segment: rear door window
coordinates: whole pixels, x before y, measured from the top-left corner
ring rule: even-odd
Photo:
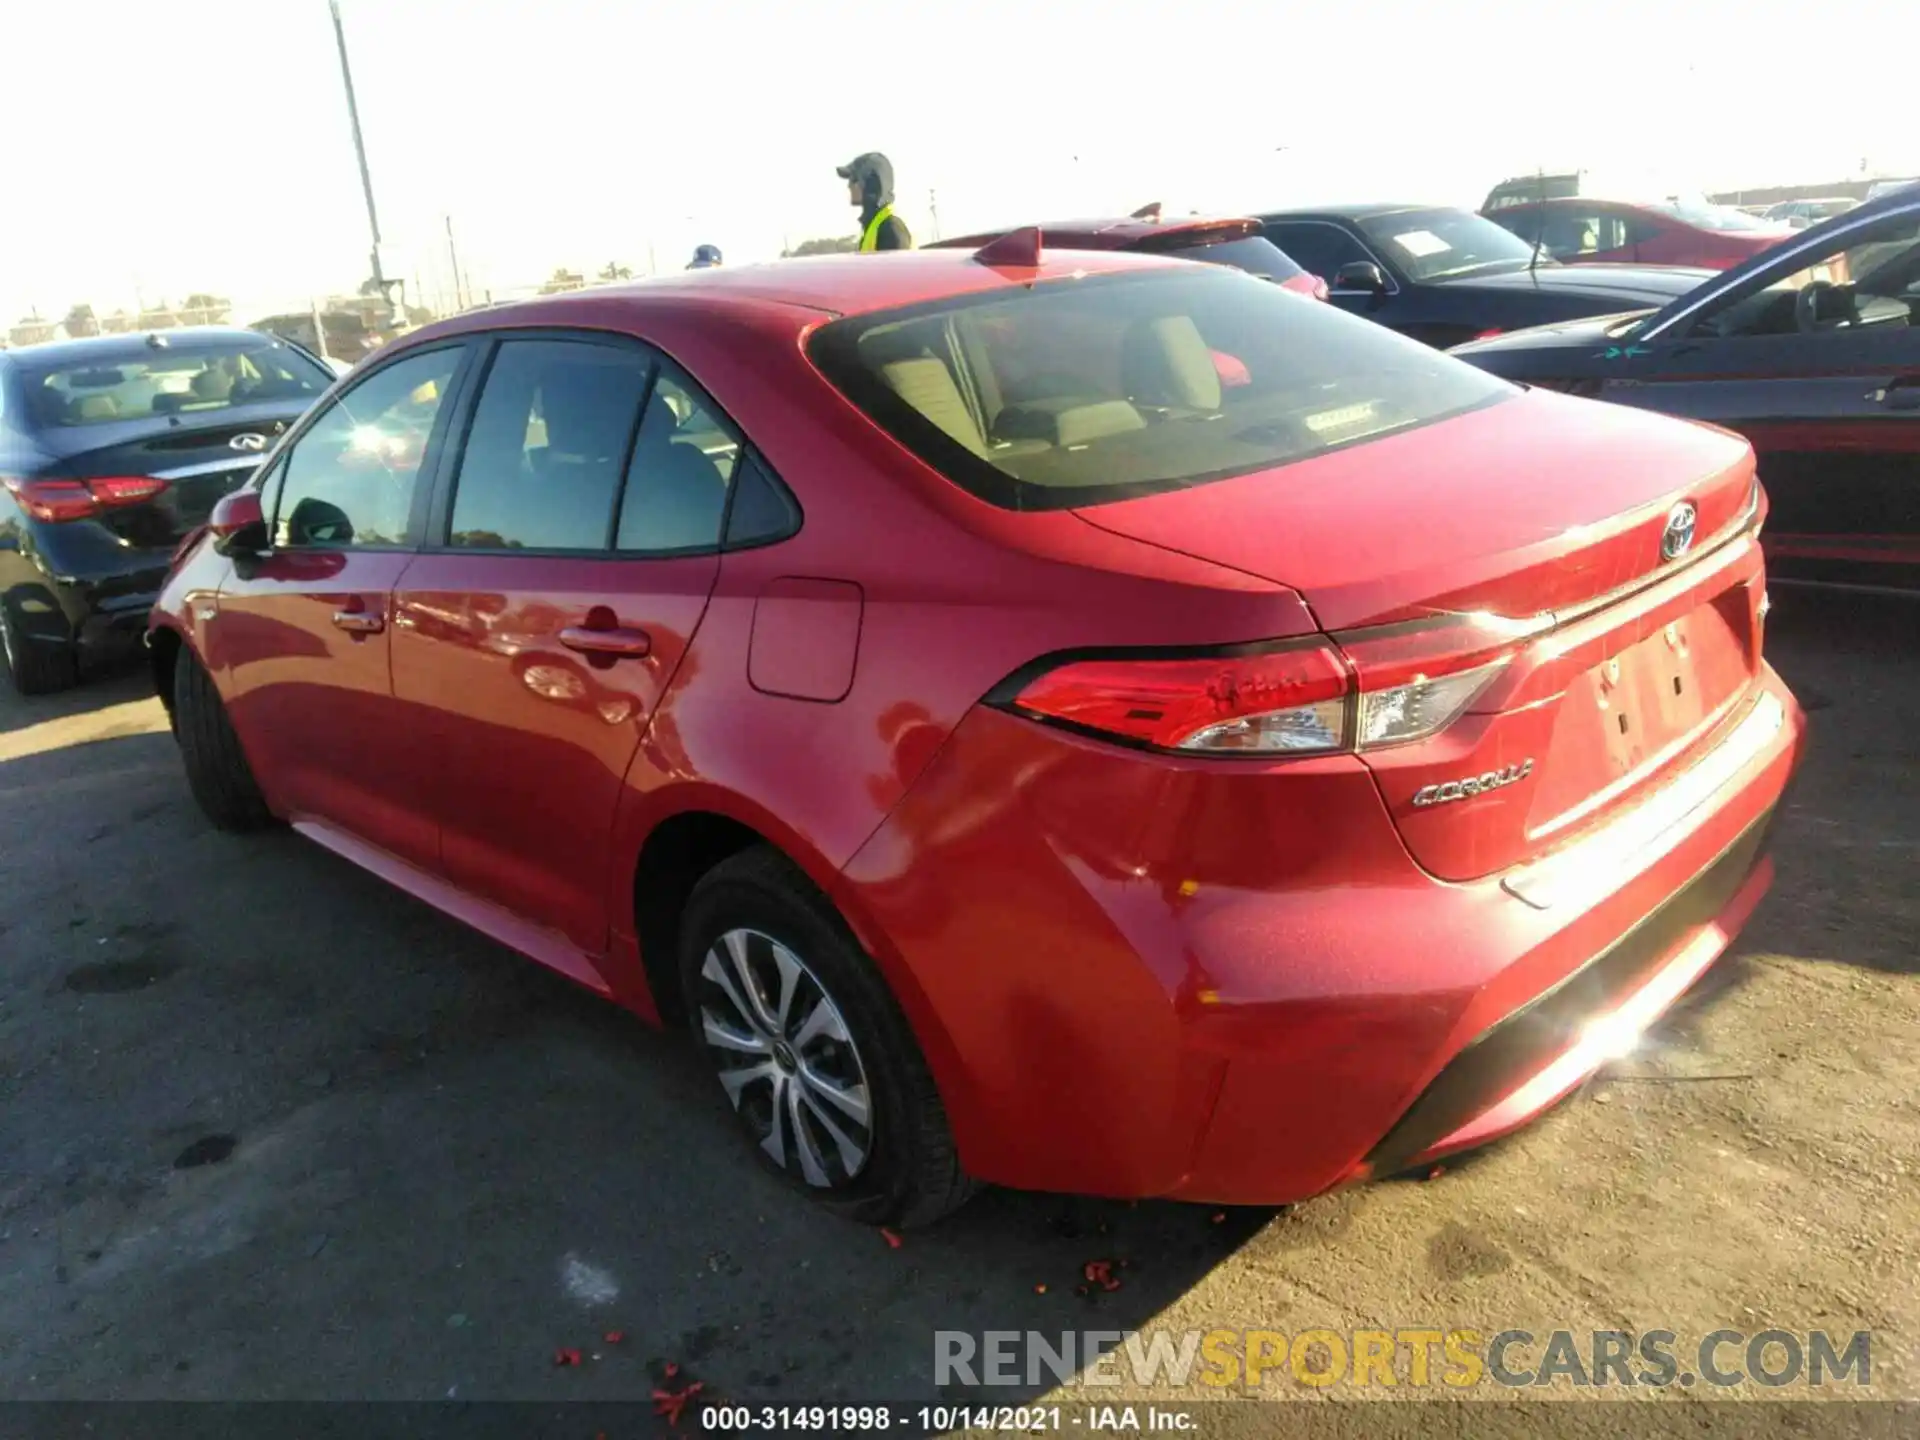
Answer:
[[[651,358],[638,349],[564,340],[506,339],[490,366],[468,433],[454,490],[447,543],[458,549],[604,551],[610,544],[616,500],[653,370]]]
[[[1517,393],[1503,381],[1333,306],[1305,304],[1277,287],[1227,268],[1071,278],[837,321],[816,332],[809,351],[825,375],[903,444],[972,493],[1007,508],[1037,510],[1097,504],[1268,469],[1456,415]]]
[[[743,447],[739,432],[687,378],[672,366],[663,365],[632,454],[615,544],[624,553],[667,554],[714,549],[720,545],[729,489],[740,463]]]

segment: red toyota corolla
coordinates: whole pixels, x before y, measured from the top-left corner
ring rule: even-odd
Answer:
[[[1747,445],[1724,431],[1513,386],[1386,330],[1229,269],[1129,254],[1038,255],[1028,231],[983,250],[819,259],[583,292],[448,320],[381,351],[318,404],[180,558],[153,619],[151,653],[195,794],[217,824],[238,829],[278,820],[641,1015],[690,1025],[753,1145],[798,1187],[865,1221],[925,1222],[978,1183],[1221,1202],[1284,1202],[1488,1140],[1538,1113],[1640,1033],[1728,944],[1769,880],[1761,844],[1802,742],[1801,712],[1762,657],[1761,498]],[[1250,383],[1223,388],[1210,351],[1234,357]]]

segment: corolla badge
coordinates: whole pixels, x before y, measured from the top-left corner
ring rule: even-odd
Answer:
[[[1424,786],[1413,795],[1411,804],[1419,809],[1469,798],[1517,783],[1531,775],[1535,761],[1529,757],[1523,761],[1495,770],[1457,780]]]
[[[268,444],[268,438],[261,434],[249,432],[235,435],[229,441],[230,448],[239,451],[259,453],[264,451]]]
[[[1683,501],[1674,506],[1668,515],[1660,544],[1660,556],[1663,561],[1673,561],[1687,553],[1694,541],[1697,523],[1697,509],[1691,502]]]

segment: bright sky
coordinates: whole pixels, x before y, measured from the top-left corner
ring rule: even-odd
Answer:
[[[1332,199],[1410,199],[1475,204],[1500,177],[1545,166],[1653,176],[1663,190],[1831,180],[1861,173],[1920,174],[1920,132],[1911,123],[1911,88],[1860,64],[1885,34],[1906,34],[1893,0],[1809,0],[1760,12],[1735,0],[1610,0],[1601,10],[1528,0],[1375,0],[1288,9],[1264,0],[1076,0],[1048,5],[1029,0],[341,0],[377,203],[396,272],[434,297],[447,287],[446,216],[475,289],[525,290],[559,266],[679,269],[699,241],[719,244],[730,263],[776,256],[784,242],[853,229],[836,165],[869,148],[894,159],[903,214],[925,239],[934,189],[943,233],[1015,221],[1126,211],[1156,198],[1177,209],[1235,210]],[[326,0],[113,0],[109,5],[0,0],[0,90],[11,118],[0,224],[0,329],[31,306],[53,317],[84,299],[103,311],[208,290],[234,297],[242,322],[360,282],[369,242]]]

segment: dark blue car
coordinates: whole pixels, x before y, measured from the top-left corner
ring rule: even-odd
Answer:
[[[78,681],[84,651],[137,642],[177,544],[207,518],[215,502],[249,476],[278,437],[332,384],[333,372],[295,344],[247,329],[197,328],[59,342],[0,352],[0,650],[12,685],[26,694],[56,691]]]

